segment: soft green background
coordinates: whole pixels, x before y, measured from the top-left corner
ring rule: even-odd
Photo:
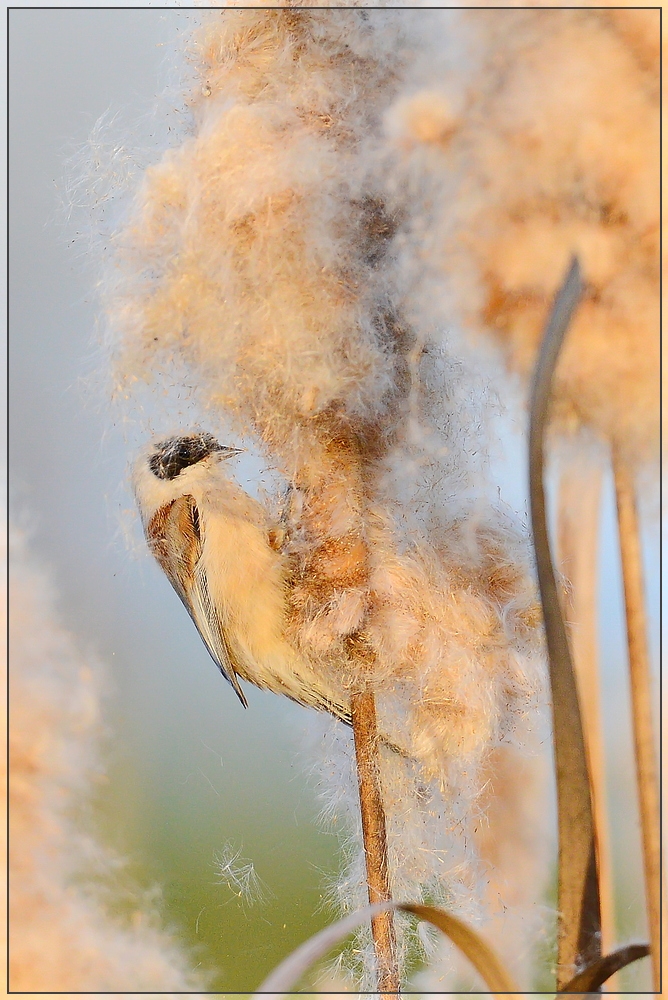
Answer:
[[[183,13],[158,10],[15,10],[10,11],[10,283],[11,468],[13,508],[32,531],[33,549],[53,571],[63,620],[109,668],[108,729],[108,782],[99,790],[97,820],[107,839],[129,862],[118,878],[128,912],[146,903],[145,892],[184,940],[196,948],[193,963],[216,971],[212,989],[248,991],[293,947],[331,919],[333,911],[324,904],[327,882],[337,868],[337,839],[316,827],[317,801],[299,752],[309,713],[282,699],[251,690],[246,713],[216,670],[168,583],[150,560],[128,546],[123,531],[132,502],[123,487],[128,459],[128,430],[117,426],[86,376],[102,363],[95,351],[95,275],[87,252],[85,214],[62,211],[76,169],[65,162],[81,150],[97,119],[106,112],[132,122],[149,147],[155,141],[148,113],[167,76],[163,65]],[[609,489],[602,536],[606,547],[603,570],[606,724],[611,753],[611,802],[619,870],[620,930],[636,938],[644,931],[638,917],[641,880],[630,761],[620,602]],[[253,861],[264,890],[265,903],[249,904],[216,878],[216,858],[228,845],[243,861]],[[506,462],[499,474],[506,497],[520,510],[524,503],[524,473],[518,436],[508,427]],[[657,555],[649,542],[648,563],[653,621],[657,602]]]

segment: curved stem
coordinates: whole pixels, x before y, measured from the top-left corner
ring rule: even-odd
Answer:
[[[529,466],[531,521],[549,662],[557,791],[559,854],[558,898],[559,922],[557,966],[557,990],[570,979],[577,968],[596,960],[600,955],[600,912],[593,813],[583,730],[575,678],[551,557],[547,525],[544,485],[544,440],[552,382],[562,343],[583,289],[578,261],[574,258],[564,283],[557,295],[547,324],[534,374],[531,397],[529,441]]]
[[[400,910],[411,914],[441,930],[470,961],[489,989],[490,993],[499,1000],[508,995],[522,1000],[522,996],[500,959],[479,933],[460,919],[440,908],[421,904],[390,902],[372,904],[345,917],[314,935],[296,949],[273,970],[253,995],[252,1000],[263,996],[272,1000],[280,1000],[297,985],[301,978],[311,966],[365,921],[387,911]]]
[[[563,987],[563,993],[590,993],[600,988],[603,983],[608,982],[616,973],[632,963],[649,955],[650,947],[642,942],[625,946],[608,955],[601,957],[577,975]]]

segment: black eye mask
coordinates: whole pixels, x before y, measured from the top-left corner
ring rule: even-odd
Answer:
[[[212,435],[203,433],[179,438],[172,438],[158,444],[155,453],[149,458],[149,467],[156,477],[165,480],[173,480],[186,468],[199,462],[214,452],[225,450]]]

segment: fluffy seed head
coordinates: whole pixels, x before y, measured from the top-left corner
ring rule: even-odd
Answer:
[[[477,40],[478,70],[468,82],[462,77],[457,100],[463,110],[446,142],[438,127],[438,103],[429,90],[396,104],[413,135],[440,151],[440,186],[434,184],[423,210],[430,222],[437,204],[435,226],[416,233],[426,257],[441,265],[432,296],[443,298],[444,279],[449,303],[455,303],[468,331],[485,331],[499,348],[508,368],[527,380],[533,368],[539,338],[553,297],[572,253],[578,253],[588,288],[570,330],[555,379],[555,416],[565,432],[585,426],[625,451],[634,464],[651,462],[658,446],[659,356],[659,11],[528,10],[470,11],[464,16]],[[429,127],[420,126],[427,108]]]

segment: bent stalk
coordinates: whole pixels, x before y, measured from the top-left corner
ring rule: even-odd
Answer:
[[[564,283],[556,297],[542,342],[532,385],[529,437],[529,466],[531,521],[549,663],[557,792],[559,859],[558,895],[559,924],[557,964],[557,990],[561,989],[576,970],[600,957],[600,909],[595,847],[594,822],[583,729],[575,678],[551,556],[547,524],[544,485],[544,440],[552,382],[561,346],[583,288],[578,261],[574,258]]]

